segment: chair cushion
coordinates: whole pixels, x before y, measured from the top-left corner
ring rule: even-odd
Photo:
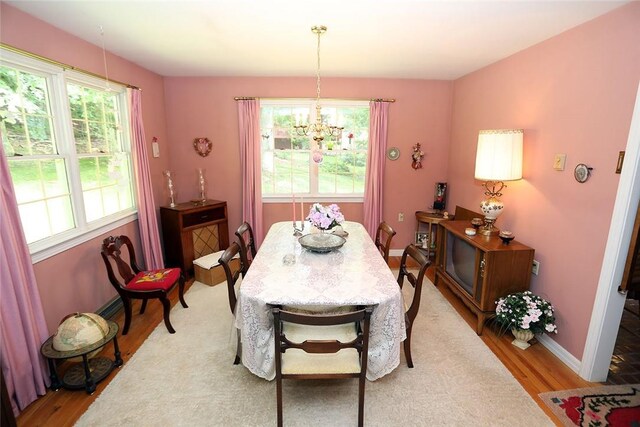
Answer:
[[[173,284],[177,282],[180,276],[180,269],[174,268],[170,269],[165,269],[146,271],[138,273],[126,286],[127,289],[132,290],[139,290],[143,291],[154,290],[163,290],[167,291]]]
[[[299,349],[288,349],[282,356],[282,374],[327,374],[350,373],[359,373],[361,369],[358,351],[354,348],[342,349],[336,353],[321,354],[315,353],[307,353]],[[293,342],[300,343],[306,340],[337,340],[341,342],[349,342],[354,340],[357,336],[354,324],[349,324],[330,326],[309,326],[283,322],[283,330],[286,337]]]

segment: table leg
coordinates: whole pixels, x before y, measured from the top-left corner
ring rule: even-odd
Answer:
[[[115,357],[114,366],[117,367],[122,366],[123,362],[117,341],[117,337],[115,335],[113,339],[114,347],[114,353]]]
[[[55,391],[59,390],[62,386],[62,383],[59,378],[57,374],[57,371],[54,360],[50,358],[47,358],[49,368],[50,372],[50,377],[51,383],[50,388]]]
[[[88,394],[92,394],[95,391],[96,387],[95,383],[92,377],[90,372],[88,359],[86,354],[83,354],[82,356],[85,375],[85,389]]]

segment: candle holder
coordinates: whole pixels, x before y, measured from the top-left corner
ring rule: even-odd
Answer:
[[[293,221],[293,231],[294,229],[293,235],[296,236],[302,236],[302,233],[304,229],[304,223],[305,222],[301,221],[301,227],[299,230],[297,227],[297,221]]]
[[[169,200],[169,206],[171,207],[175,207],[177,203],[176,204],[177,196],[177,191],[174,186],[172,178],[171,171],[167,170],[163,171],[163,173],[164,177],[165,176],[167,188],[167,193]]]

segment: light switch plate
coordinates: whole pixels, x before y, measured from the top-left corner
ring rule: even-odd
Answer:
[[[159,145],[157,142],[153,142],[152,145],[152,154],[154,158],[156,158],[160,157]]]
[[[565,169],[566,159],[566,154],[556,154],[554,158],[553,167],[554,169],[558,171],[562,171]]]

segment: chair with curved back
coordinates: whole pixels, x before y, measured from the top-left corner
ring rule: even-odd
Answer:
[[[237,292],[236,287],[239,283],[240,276],[245,270],[243,264],[243,256],[240,257],[240,262],[231,262],[241,251],[240,245],[234,241],[222,254],[219,260],[220,265],[222,265],[226,277],[229,303],[231,312],[235,317],[235,313],[237,301]],[[240,364],[240,357],[241,345],[239,332],[238,330],[236,355],[233,364]]]
[[[375,244],[378,249],[386,262],[388,263],[389,253],[390,248],[392,239],[395,235],[396,231],[392,229],[393,228],[383,221],[379,226],[377,230],[375,240]]]
[[[430,265],[430,261],[415,245],[411,244],[405,248],[402,257],[397,281],[402,291],[405,276],[414,289],[413,298],[409,306],[405,303],[405,311],[406,338],[404,342],[404,349],[408,367],[413,369],[413,364],[411,354],[411,337],[412,327],[418,313],[420,303],[423,280],[427,269]],[[419,269],[417,275],[409,271],[408,260],[412,260],[416,264]]]
[[[359,378],[358,426],[363,426],[364,416],[364,397],[368,356],[368,350],[370,327],[370,319],[374,306],[358,307],[354,311],[329,314],[322,313],[306,314],[292,312],[275,305],[270,305],[274,320],[277,408],[277,426],[283,426],[282,393],[282,379],[305,380]]]
[[[249,223],[243,222],[234,234],[238,237],[238,242],[241,248],[240,255],[243,266],[242,276],[244,277],[251,263],[255,257],[257,252],[255,245],[254,237],[252,229]],[[248,257],[250,253],[251,257]]]
[[[171,305],[167,295],[178,283],[179,287],[179,299],[183,307],[189,308],[184,299],[184,292],[185,282],[183,274],[179,268],[173,268],[154,270],[143,270],[137,265],[133,244],[126,235],[110,236],[103,240],[101,254],[105,264],[110,282],[122,299],[125,312],[125,321],[122,336],[128,333],[132,317],[132,299],[142,299],[140,314],[144,313],[148,299],[160,299],[163,306],[164,323],[171,334],[176,333],[170,322],[170,316]],[[129,258],[129,264],[124,260],[122,250],[124,246],[128,252]],[[119,277],[115,274],[114,265],[118,273]]]

